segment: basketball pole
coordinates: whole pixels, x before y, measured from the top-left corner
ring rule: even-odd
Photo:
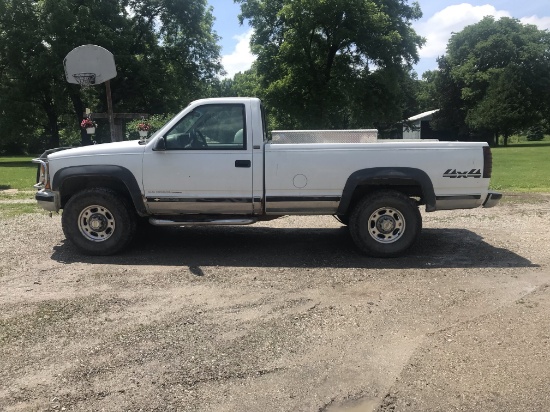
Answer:
[[[110,126],[111,142],[118,141],[116,136],[115,135],[114,113],[113,112],[112,97],[111,92],[110,79],[105,82],[106,89],[107,107]]]

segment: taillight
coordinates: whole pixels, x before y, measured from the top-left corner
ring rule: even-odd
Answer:
[[[483,178],[491,178],[492,172],[492,157],[491,148],[488,146],[484,146],[483,149],[483,159],[484,163],[483,170]]]

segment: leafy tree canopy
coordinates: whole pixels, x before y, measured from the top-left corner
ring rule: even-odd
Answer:
[[[110,50],[115,56],[118,76],[112,80],[114,111],[156,113],[177,111],[190,100],[203,96],[210,84],[221,71],[218,38],[212,30],[213,18],[205,0],[0,0],[0,125],[3,131],[0,142],[0,150],[24,149],[28,151],[37,151],[43,146],[59,146],[61,136],[80,133],[78,127],[85,107],[90,107],[95,111],[106,111],[104,86],[97,86],[82,92],[79,86],[69,85],[64,78],[63,59],[73,48],[85,44],[95,44]]]
[[[235,0],[241,7],[241,23],[247,18],[254,30],[252,41],[252,51],[258,56],[255,68],[266,101],[279,127],[336,128],[372,126],[374,122],[390,122],[402,119],[404,96],[402,86],[410,77],[411,65],[418,61],[418,48],[424,41],[412,28],[411,23],[422,16],[417,2],[410,5],[404,0]]]
[[[509,136],[539,123],[549,115],[550,89],[550,33],[531,25],[525,25],[515,19],[507,18],[496,20],[492,17],[486,17],[481,22],[467,27],[462,31],[453,35],[448,43],[446,55],[439,59],[439,71],[430,75],[430,81],[433,85],[432,96],[439,104],[441,110],[436,117],[435,124],[439,127],[453,127],[460,132],[462,138],[474,134],[488,135],[492,138],[503,135],[505,145]]]

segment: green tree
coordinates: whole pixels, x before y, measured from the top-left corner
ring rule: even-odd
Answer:
[[[419,112],[424,112],[432,110],[437,108],[437,105],[435,85],[436,78],[438,74],[438,71],[434,70],[432,71],[427,71],[422,74],[422,79],[417,81],[417,92],[415,97],[419,108]]]
[[[260,80],[257,73],[256,64],[253,64],[252,68],[243,72],[236,73],[233,78],[227,78],[219,80],[213,83],[211,92],[210,92],[209,96],[216,97],[256,97],[263,98],[264,94],[260,84]]]
[[[454,34],[448,43],[446,55],[439,59],[439,72],[432,78],[435,89],[435,94],[441,110],[436,117],[434,123],[437,127],[452,127],[459,131],[462,136],[478,136],[498,144],[498,137],[502,135],[505,146],[510,135],[541,123],[549,115],[550,89],[550,33],[530,25],[524,25],[515,19],[503,18],[497,21],[492,17],[486,17],[481,22],[465,28],[462,32]]]
[[[247,18],[254,30],[252,41],[252,50],[257,56],[256,68],[260,84],[265,94],[265,100],[278,127],[333,128],[358,127],[372,125],[374,121],[389,122],[402,119],[403,94],[401,85],[410,78],[410,68],[418,59],[417,49],[424,41],[412,29],[412,21],[422,16],[417,2],[409,6],[405,0],[235,0],[241,7],[241,23]]]
[[[0,124],[4,129],[0,146],[34,148],[40,135],[48,147],[60,146],[60,136],[65,136],[68,129],[77,134],[85,107],[90,107],[95,111],[106,111],[105,87],[99,86],[82,91],[79,86],[69,85],[64,78],[63,59],[70,50],[84,44],[96,44],[110,50],[115,56],[118,75],[111,83],[115,111],[157,113],[177,111],[191,100],[203,95],[221,68],[217,35],[212,30],[213,16],[205,0],[0,0]],[[82,132],[82,139],[86,144],[87,135]]]

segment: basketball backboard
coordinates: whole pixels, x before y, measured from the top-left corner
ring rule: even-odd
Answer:
[[[85,45],[74,48],[64,59],[65,74],[67,82],[75,84],[80,84],[84,86],[99,84],[116,77],[117,73],[113,54],[104,48],[96,45]],[[90,84],[85,84],[86,80]]]

